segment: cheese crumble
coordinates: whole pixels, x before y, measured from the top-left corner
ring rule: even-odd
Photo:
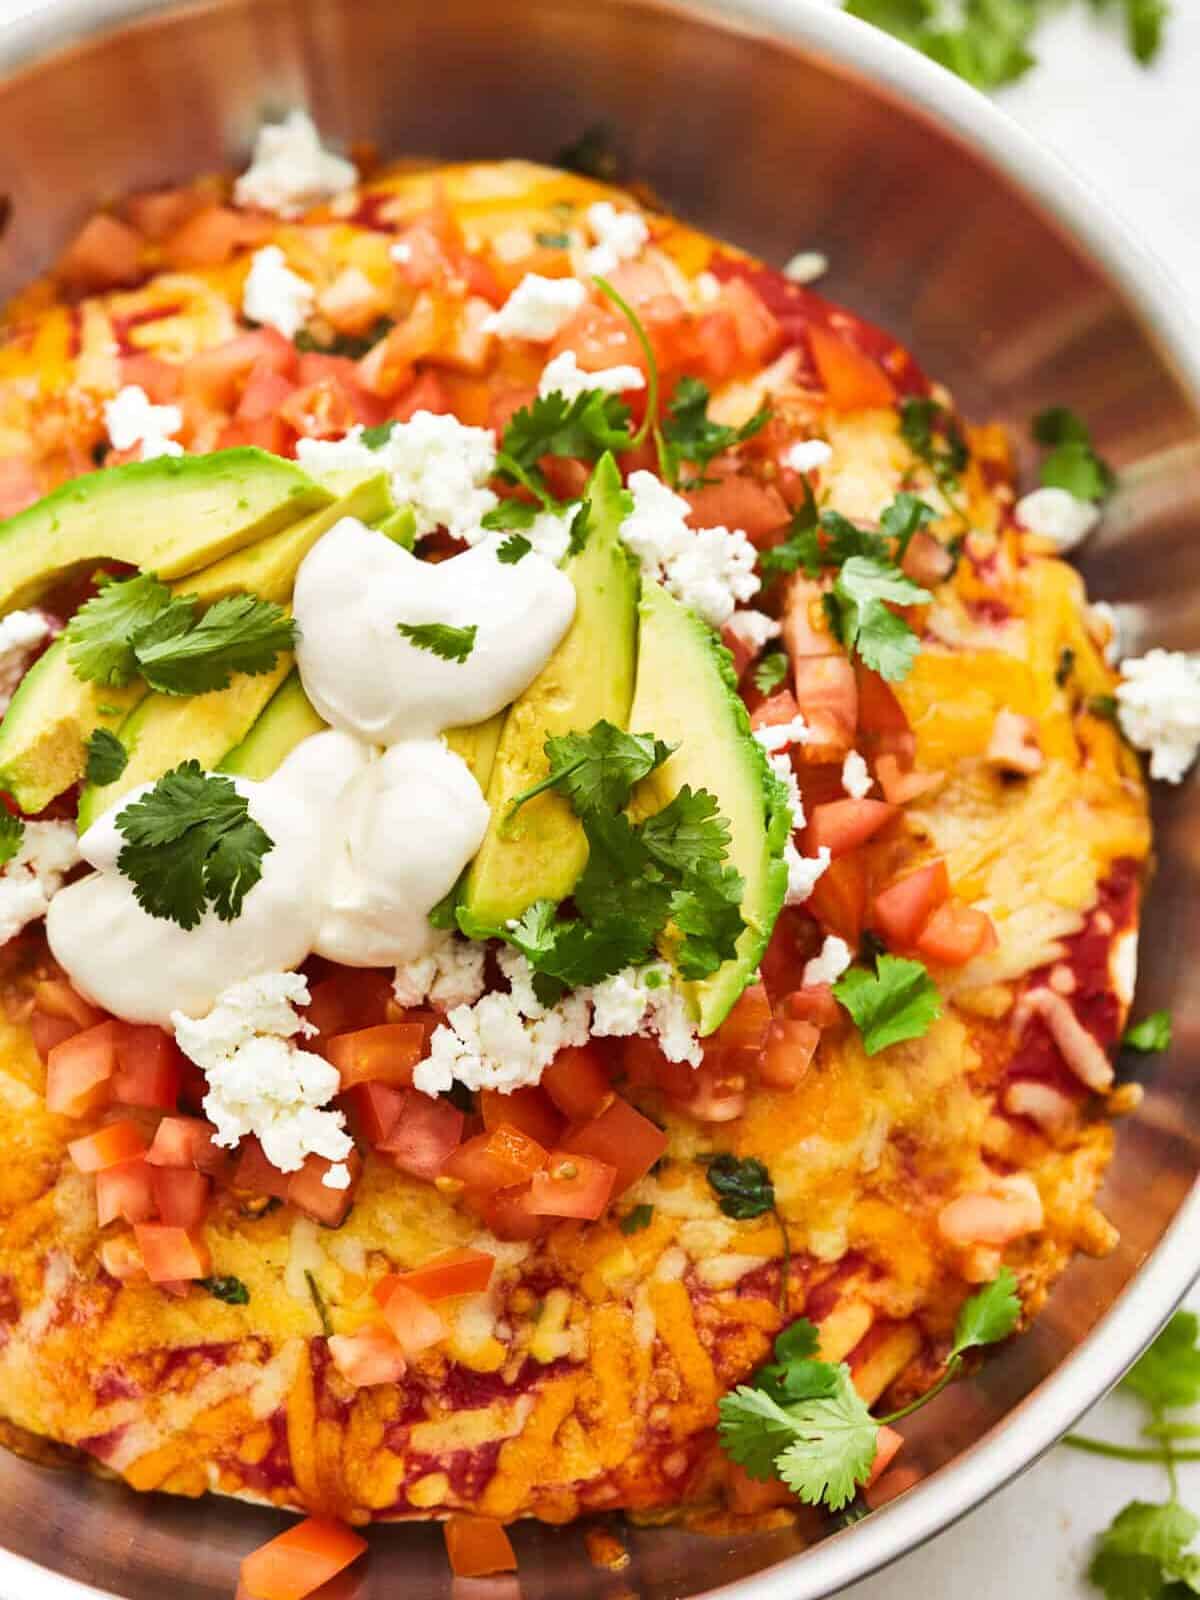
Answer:
[[[310,317],[314,304],[314,290],[308,281],[288,268],[282,249],[275,245],[267,245],[254,254],[243,288],[242,311],[249,320],[275,329],[288,339],[293,339]]]
[[[565,350],[546,364],[539,381],[539,395],[545,397],[553,393],[560,393],[569,403],[585,392],[598,390],[604,393],[622,393],[641,390],[645,387],[645,378],[640,368],[632,365],[622,365],[590,372],[580,368],[575,351]]]
[[[649,229],[643,217],[636,211],[619,211],[611,202],[601,201],[590,205],[586,213],[586,221],[595,242],[585,257],[586,269],[590,274],[603,277],[614,271],[621,262],[636,259],[649,240]]]
[[[1149,770],[1152,778],[1179,784],[1200,753],[1200,656],[1154,648],[1145,657],[1126,659],[1122,664],[1123,680],[1116,689],[1119,725],[1131,743],[1149,754]]]
[[[49,621],[43,613],[33,610],[13,611],[0,620],[0,716],[4,713],[27,670],[33,650],[47,639],[51,630]]]
[[[808,961],[804,967],[802,981],[805,987],[835,983],[850,966],[852,959],[851,949],[845,941],[835,935],[826,935],[819,955]]]
[[[70,822],[48,821],[27,821],[17,850],[0,875],[0,946],[14,938],[26,925],[45,915],[51,900],[62,886],[65,875],[80,859],[76,829]]]
[[[687,522],[691,506],[651,472],[640,470],[630,474],[627,486],[633,497],[633,509],[621,525],[621,538],[637,557],[644,573],[661,581],[670,593],[718,630],[732,617],[738,602],[748,601],[761,587],[754,568],[757,553],[743,531],[720,527],[693,530]]]
[[[588,297],[584,283],[572,278],[553,279],[529,272],[522,278],[501,308],[487,316],[482,325],[483,330],[507,338],[515,338],[535,342],[548,342],[555,338]]]
[[[177,456],[183,454],[183,447],[173,437],[183,425],[182,409],[173,405],[153,405],[140,385],[126,385],[104,405],[104,416],[111,446],[117,451],[128,451],[140,445],[140,459],[145,461],[164,456]]]
[[[446,1010],[475,1003],[483,993],[486,946],[447,932],[438,935],[437,941],[429,952],[394,969],[393,992],[397,1003],[405,1007],[418,1007],[428,1003],[437,1009]]]
[[[313,121],[303,109],[296,108],[280,123],[263,125],[258,131],[251,166],[237,181],[234,193],[237,204],[264,210],[286,217],[298,216],[311,207],[354,188],[359,177],[353,163],[324,149]]]
[[[1100,512],[1096,506],[1075,496],[1063,488],[1048,486],[1036,490],[1019,499],[1014,508],[1017,521],[1028,531],[1052,542],[1059,553],[1066,553],[1081,543],[1100,521]]]

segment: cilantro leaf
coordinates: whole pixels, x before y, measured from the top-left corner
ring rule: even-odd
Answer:
[[[591,525],[592,504],[590,500],[584,499],[579,505],[572,518],[569,530],[569,538],[567,552],[567,556],[575,556],[582,553],[592,530]]]
[[[953,1343],[947,1360],[954,1361],[969,1350],[1000,1342],[1013,1332],[1020,1318],[1022,1306],[1018,1295],[1015,1276],[1008,1267],[1003,1267],[995,1279],[970,1297],[961,1308],[956,1323]]]
[[[372,450],[377,450],[383,447],[390,439],[397,424],[396,420],[392,419],[379,424],[363,427],[360,437],[362,443]]]
[[[708,410],[711,396],[707,385],[697,377],[685,376],[678,381],[668,406],[668,416],[661,429],[667,442],[671,484],[677,481],[679,463],[686,461],[704,467],[717,455],[750,438],[764,427],[771,414],[769,406],[762,407],[740,428],[719,424],[709,419]]]
[[[476,625],[457,627],[440,623],[427,623],[419,624],[397,623],[397,630],[416,647],[430,652],[441,659],[462,664],[469,658],[473,650],[478,629]]]
[[[560,788],[580,817],[594,811],[614,812],[627,804],[633,787],[668,758],[675,748],[649,735],[630,734],[601,718],[588,732],[549,737],[543,748],[551,769],[545,779],[513,799],[510,815],[529,799],[549,788]]]
[[[742,1385],[720,1399],[718,1433],[720,1443],[726,1454],[756,1480],[768,1482],[775,1474],[776,1457],[796,1438],[796,1426],[791,1413],[763,1389]]]
[[[774,1341],[774,1353],[777,1362],[784,1364],[812,1359],[817,1355],[820,1339],[819,1330],[808,1318],[800,1317],[779,1333]]]
[[[237,1276],[226,1275],[209,1277],[198,1280],[200,1286],[215,1298],[231,1305],[244,1305],[249,1303],[249,1292],[245,1284]]]
[[[855,1388],[848,1367],[837,1367],[839,1381],[833,1394],[799,1401],[787,1408],[796,1439],[775,1460],[776,1473],[805,1504],[826,1506],[836,1512],[855,1498],[858,1488],[868,1480],[877,1450],[878,1426]]]
[[[763,552],[759,557],[758,565],[763,575],[788,574],[803,566],[809,576],[816,576],[822,564],[823,556],[819,532],[820,525],[817,505],[811,487],[805,478],[803,482],[804,498],[793,513],[784,539],[777,545]]]
[[[24,820],[0,807],[0,866],[7,865],[16,855],[24,838],[25,828]]]
[[[765,695],[769,695],[787,680],[789,669],[789,659],[783,651],[775,650],[765,655],[755,667],[752,675],[755,686]]]
[[[297,331],[293,341],[296,349],[302,353],[312,352],[358,360],[364,356],[389,333],[395,324],[393,318],[381,315],[365,332],[358,334],[335,333],[331,339],[325,342],[319,341],[308,328]]]
[[[919,647],[918,638],[906,621],[888,609],[888,603],[905,606],[923,603],[931,599],[929,592],[904,577],[898,568],[872,557],[853,556],[844,563],[835,582],[831,597],[837,620],[837,632],[848,651],[856,650],[864,663],[890,682],[900,681],[908,674]]]
[[[1200,1593],[1200,1557],[1186,1549],[1200,1530],[1200,1520],[1175,1501],[1159,1505],[1136,1501],[1125,1507],[1100,1537],[1087,1573],[1090,1582],[1112,1600],[1170,1600],[1183,1592]]]
[[[673,952],[673,961],[681,976],[690,981],[702,979],[717,971],[722,964],[736,955],[737,941],[747,925],[740,912],[746,884],[743,878],[732,866],[721,866],[710,860],[700,860],[687,869],[682,884],[670,898],[671,921],[682,936]]]
[[[694,791],[685,784],[664,808],[646,819],[640,829],[641,840],[649,854],[662,866],[685,873],[700,861],[719,862],[727,854],[731,838],[729,821],[719,814],[717,799],[706,790]]]
[[[80,607],[65,629],[69,661],[77,678],[108,686],[125,686],[138,674],[139,668],[131,640],[171,602],[170,590],[152,574],[142,574],[122,580],[102,578],[99,592]]]
[[[877,958],[875,976],[862,967],[852,967],[834,986],[834,994],[850,1014],[861,1032],[866,1053],[872,1056],[898,1042],[923,1036],[941,1012],[940,996],[923,965],[917,961],[884,954]]]
[[[149,915],[176,922],[185,929],[196,927],[210,902],[221,921],[233,921],[240,913],[245,895],[261,877],[263,859],[275,844],[250,815],[247,802],[228,777],[204,772],[197,761],[189,760],[163,775],[152,789],[117,814],[116,827],[126,840],[116,865],[133,883],[136,900]]]
[[[531,552],[533,547],[529,539],[519,533],[511,533],[497,548],[497,559],[501,564],[514,565],[520,562],[525,556]]]
[[[142,675],[152,688],[167,694],[196,695],[228,688],[233,674],[261,675],[273,669],[280,653],[293,647],[297,635],[294,620],[278,605],[243,592],[218,599],[196,620],[196,601],[186,597],[173,600],[133,635],[133,649]]]
[[[768,1169],[759,1159],[751,1157],[740,1159],[729,1153],[721,1153],[707,1163],[707,1181],[719,1199],[720,1209],[724,1215],[739,1220],[753,1219],[775,1209],[775,1193]]]
[[[1154,61],[1162,45],[1165,25],[1170,15],[1169,0],[1123,0],[1129,46],[1136,59],[1143,65],[1148,65]]]
[[[128,762],[128,752],[119,738],[108,729],[96,728],[89,737],[87,744],[86,778],[89,783],[99,786],[110,784],[120,777]]]
[[[539,503],[511,498],[502,499],[497,506],[484,514],[480,520],[480,525],[490,531],[502,531],[529,528],[544,509]]]
[[[1200,1404],[1200,1348],[1198,1344],[1200,1318],[1189,1310],[1175,1313],[1156,1339],[1125,1376],[1123,1386],[1136,1394],[1151,1408],[1166,1409]]]
[[[914,534],[935,519],[936,513],[928,503],[908,492],[902,490],[881,514],[880,519],[884,534],[896,541],[893,558],[897,563],[901,560]]]
[[[1154,1053],[1164,1051],[1170,1047],[1172,1039],[1172,1021],[1170,1011],[1160,1010],[1149,1015],[1127,1029],[1121,1041],[1122,1047],[1130,1048],[1143,1053]]]
[[[1050,407],[1035,415],[1031,428],[1035,442],[1051,451],[1041,464],[1040,481],[1045,486],[1062,488],[1081,499],[1096,502],[1108,497],[1115,484],[1115,473],[1094,451],[1089,430],[1076,413],[1065,407]]]
[[[653,1217],[654,1208],[651,1204],[642,1203],[635,1206],[621,1218],[618,1225],[621,1233],[627,1236],[643,1230],[649,1226]]]
[[[530,405],[515,412],[502,437],[497,468],[503,477],[513,464],[530,473],[543,456],[563,456],[595,461],[608,450],[621,451],[630,448],[629,409],[618,396],[593,388],[568,399],[559,391],[535,398]]]

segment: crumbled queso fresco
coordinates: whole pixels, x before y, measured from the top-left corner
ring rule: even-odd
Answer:
[[[553,340],[588,297],[584,283],[572,278],[552,279],[530,272],[524,276],[499,310],[490,314],[483,323],[483,330],[508,338],[517,338],[534,342],[548,342]]]
[[[115,450],[126,451],[140,445],[140,459],[144,461],[163,456],[177,456],[183,454],[183,447],[173,437],[183,425],[183,411],[176,405],[154,405],[140,385],[127,385],[105,404],[104,413],[110,444]]]
[[[299,1170],[308,1155],[319,1155],[333,1164],[322,1180],[330,1188],[345,1188],[350,1174],[344,1163],[354,1148],[341,1112],[326,1108],[339,1091],[338,1070],[320,1056],[293,1043],[294,1038],[315,1031],[295,1011],[311,999],[305,978],[297,972],[259,975],[223,990],[212,1010],[200,1020],[175,1011],[171,1020],[180,1049],[203,1070],[210,1086],[202,1107],[215,1128],[214,1144],[230,1149],[250,1134],[258,1137],[268,1161],[285,1173]]]
[[[267,245],[254,254],[243,288],[242,309],[245,316],[252,321],[275,329],[289,339],[293,339],[312,314],[315,296],[312,286],[302,277],[288,268],[282,249],[275,245]]]
[[[51,630],[49,620],[41,611],[25,610],[12,612],[0,620],[0,716],[6,711],[16,689],[28,668],[31,653],[48,638]]]
[[[1116,691],[1120,727],[1130,742],[1150,755],[1149,768],[1152,778],[1179,784],[1200,754],[1200,656],[1154,648],[1144,657],[1125,660],[1122,664],[1123,679]]]
[[[572,402],[585,392],[598,390],[607,394],[619,394],[642,390],[645,386],[645,379],[641,369],[631,365],[621,365],[590,372],[580,368],[575,351],[565,350],[546,364],[539,381],[539,395],[545,397],[553,393],[560,393],[567,402]]]
[[[295,108],[283,122],[261,126],[256,139],[251,166],[238,180],[234,190],[237,203],[288,217],[298,216],[312,206],[334,198],[356,186],[358,173],[353,163],[324,149],[314,123],[304,110]]]
[[[633,509],[622,525],[621,537],[638,558],[644,573],[660,581],[669,592],[716,628],[722,627],[734,613],[736,602],[749,600],[761,587],[754,568],[757,553],[744,532],[720,527],[693,529],[687,522],[691,506],[652,473],[641,469],[630,474],[627,485],[633,497]]]
[[[76,830],[73,824],[63,821],[26,821],[20,845],[0,876],[0,945],[5,944],[30,923],[44,916],[51,900],[61,887],[65,876],[80,860]]]

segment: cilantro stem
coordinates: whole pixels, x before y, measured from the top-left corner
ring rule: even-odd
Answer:
[[[519,794],[510,802],[501,825],[501,835],[515,816],[517,811],[529,800],[559,784],[563,779],[573,774],[585,765],[588,758],[585,754],[567,765],[551,769],[545,778],[533,786]]]
[[[532,494],[544,510],[555,510],[554,500],[519,463],[507,452],[501,451],[497,457],[497,468]]]
[[[655,430],[660,467],[663,463],[663,446],[658,431],[658,410],[659,378],[656,358],[643,325],[635,312],[615,288],[602,277],[596,276],[593,281],[602,293],[616,305],[628,321],[640,345],[647,362],[647,404],[642,423],[631,441],[631,448],[636,448],[643,443],[652,426]]]
[[[1200,1425],[1157,1420],[1144,1426],[1142,1430],[1144,1436],[1166,1440],[1190,1439],[1200,1438]]]
[[[961,1358],[956,1356],[949,1361],[943,1373],[931,1388],[901,1408],[876,1420],[880,1426],[889,1425],[906,1418],[930,1402],[958,1377],[961,1367]]]
[[[1061,1442],[1066,1445],[1082,1452],[1121,1460],[1159,1464],[1170,1467],[1174,1462],[1200,1460],[1200,1449],[1175,1451],[1164,1448],[1148,1448],[1120,1445],[1073,1433],[1065,1436]]]

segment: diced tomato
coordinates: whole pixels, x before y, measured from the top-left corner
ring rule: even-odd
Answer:
[[[561,1049],[543,1073],[541,1084],[559,1111],[571,1122],[599,1115],[612,1101],[614,1094],[609,1076],[600,1053],[594,1046],[584,1045]]]
[[[344,1221],[352,1203],[356,1185],[361,1174],[361,1157],[353,1149],[342,1163],[349,1169],[349,1184],[344,1187],[329,1186],[324,1180],[334,1164],[325,1158],[309,1154],[299,1170],[288,1175],[286,1198],[289,1204],[325,1226],[338,1227]]]
[[[872,903],[870,918],[872,925],[889,945],[902,949],[911,947],[937,908],[950,898],[950,881],[945,862],[941,858],[913,872],[905,875],[877,894]]]
[[[282,1200],[289,1199],[290,1176],[282,1172],[268,1161],[257,1139],[249,1138],[242,1141],[237,1166],[233,1174],[232,1183],[234,1188],[251,1194],[268,1196]]]
[[[805,1076],[819,1043],[820,1029],[814,1022],[783,1018],[772,1022],[758,1068],[758,1079],[769,1088],[787,1089],[795,1087]]]
[[[222,450],[245,447],[257,448],[278,455],[290,455],[294,439],[294,433],[279,415],[274,415],[251,422],[237,419],[222,428],[215,441],[215,449]]]
[[[893,754],[885,753],[878,756],[875,763],[875,772],[887,802],[893,805],[903,805],[938,787],[944,779],[942,773],[903,772],[899,759]]]
[[[415,362],[433,358],[444,345],[457,314],[457,303],[442,295],[422,290],[405,320],[399,323],[357,363],[358,381],[369,393],[390,400],[411,383]]]
[[[784,689],[762,701],[752,714],[750,720],[752,730],[757,730],[764,727],[784,725],[794,720],[799,713],[799,708],[790,690]]]
[[[129,196],[123,203],[124,213],[132,227],[152,241],[160,241],[207,205],[204,196],[191,186],[147,191]]]
[[[686,1094],[675,1102],[692,1117],[701,1122],[723,1123],[735,1120],[745,1113],[747,1093],[746,1063],[744,1059],[727,1062],[719,1058],[711,1060],[706,1049],[706,1059],[699,1068],[691,1070]],[[756,1052],[751,1055],[751,1063],[756,1069],[760,1062]],[[737,1057],[744,1058],[745,1052],[736,1052]]]
[[[369,1082],[357,1085],[347,1093],[345,1097],[355,1131],[369,1145],[376,1146],[388,1136],[398,1119],[406,1100],[407,1091],[379,1083]]]
[[[111,1081],[116,1065],[116,1040],[118,1024],[109,1020],[75,1034],[54,1047],[48,1055],[45,1097],[48,1109],[60,1115],[82,1117],[106,1105],[111,1098]]]
[[[347,1567],[368,1549],[366,1541],[342,1524],[321,1518],[310,1517],[294,1525],[244,1559],[240,1568],[241,1583],[254,1600],[303,1600]]]
[[[26,457],[11,457],[0,461],[0,518],[6,519],[23,510],[41,497],[42,491],[38,476],[30,459]]]
[[[857,716],[858,726],[866,733],[909,732],[909,721],[891,686],[880,675],[858,663],[856,667],[858,709]]]
[[[683,495],[691,507],[688,523],[695,528],[722,526],[743,531],[756,546],[769,534],[784,526],[790,520],[787,504],[776,488],[755,478],[739,474],[732,474],[688,491]]]
[[[153,1283],[184,1282],[208,1276],[212,1267],[207,1247],[200,1237],[183,1228],[162,1223],[144,1223],[134,1225],[134,1236],[149,1278]]]
[[[293,391],[280,408],[282,419],[302,437],[322,439],[341,438],[357,422],[357,412],[348,393],[336,379],[327,378]]]
[[[763,1045],[772,1019],[772,1010],[765,986],[759,981],[745,989],[724,1021],[712,1036],[712,1043],[728,1049],[741,1048],[757,1050]]]
[[[524,1182],[545,1165],[547,1153],[544,1147],[510,1124],[505,1123],[468,1140],[449,1157],[443,1168],[443,1175],[460,1180],[469,1188],[484,1191],[510,1187]]]
[[[489,1253],[469,1248],[450,1251],[432,1258],[420,1267],[398,1275],[398,1280],[428,1301],[483,1292],[490,1285],[496,1258]]]
[[[29,1018],[30,1031],[35,1048],[43,1062],[47,1061],[50,1053],[55,1047],[80,1032],[78,1025],[66,1017],[51,1015],[35,1007]]]
[[[132,1233],[125,1233],[113,1238],[101,1240],[99,1248],[99,1257],[104,1271],[121,1283],[146,1278],[146,1270],[140,1250]]]
[[[593,1221],[602,1214],[610,1199],[617,1174],[613,1165],[579,1153],[556,1151],[551,1153],[546,1167],[532,1177],[529,1207],[533,1214]]]
[[[853,853],[832,861],[817,881],[805,905],[810,914],[827,930],[839,936],[855,949],[859,944],[865,920],[869,893],[866,863],[861,854]]]
[[[293,380],[268,365],[256,365],[251,371],[238,404],[236,415],[239,420],[254,423],[276,416],[296,389]]]
[[[318,300],[318,307],[322,315],[338,332],[353,335],[363,334],[390,309],[392,302],[391,291],[375,284],[360,268],[348,267],[343,269],[321,293]]]
[[[409,421],[419,410],[435,414],[446,414],[453,409],[442,378],[434,371],[425,371],[416,376],[411,384],[393,402],[390,414],[397,421]]]
[[[413,1069],[424,1056],[426,1035],[422,1024],[396,1023],[380,1025],[335,1036],[326,1041],[324,1054],[338,1071],[344,1090],[362,1082],[379,1081],[397,1087],[411,1086]]]
[[[79,1031],[95,1027],[104,1020],[104,1013],[86,1001],[63,979],[40,980],[34,987],[34,997],[37,1008],[50,1015],[71,1020]]]
[[[262,223],[224,206],[211,205],[196,213],[165,238],[162,245],[163,259],[168,266],[179,270],[219,266],[230,260],[236,251],[245,245],[260,241],[264,231]]]
[[[511,1543],[502,1524],[490,1518],[454,1514],[444,1523],[444,1535],[451,1568],[456,1577],[470,1579],[516,1570],[517,1562]]]
[[[120,1121],[105,1125],[94,1133],[72,1141],[66,1146],[71,1159],[79,1171],[93,1173],[144,1156],[146,1151],[145,1137],[138,1125],[130,1121]]]
[[[932,589],[951,575],[955,566],[955,558],[951,550],[926,529],[919,529],[912,537],[902,559],[901,568],[905,575],[920,586]]]
[[[122,385],[135,385],[143,389],[153,404],[166,404],[172,402],[179,393],[180,381],[180,369],[178,365],[145,352],[139,352],[122,356],[120,364]]]
[[[838,759],[852,746],[857,725],[858,693],[853,666],[843,655],[830,654],[792,660],[793,689],[798,708],[809,725],[809,739],[799,747],[801,759],[806,761],[825,762]]]
[[[152,1186],[152,1170],[141,1157],[98,1171],[95,1176],[97,1213],[99,1226],[103,1227],[119,1217],[130,1223],[146,1222],[155,1215],[156,1203]]]
[[[749,364],[759,366],[765,364],[780,346],[784,334],[778,321],[749,283],[744,278],[732,278],[724,283],[720,304],[733,316],[737,339],[744,357]]]
[[[223,1167],[227,1156],[213,1144],[214,1126],[202,1118],[178,1117],[164,1117],[158,1124],[146,1159],[150,1165],[168,1168],[192,1168],[212,1173]]]
[[[366,425],[373,425],[384,421],[388,414],[386,405],[363,387],[359,379],[357,362],[349,358],[321,352],[302,352],[299,359],[298,380],[302,386],[317,384],[327,380],[334,382],[345,396],[353,411],[356,420]]]
[[[121,1023],[116,1036],[116,1067],[113,1080],[113,1097],[121,1104],[171,1110],[176,1107],[182,1081],[183,1056],[173,1038],[156,1026]]]
[[[374,1296],[390,1329],[406,1356],[411,1358],[446,1338],[446,1326],[439,1312],[421,1295],[408,1286],[399,1275],[389,1274],[373,1287]]]
[[[733,669],[735,678],[740,681],[743,674],[752,662],[756,659],[757,651],[741,634],[727,623],[721,633],[721,644],[729,651],[733,661]]]
[[[487,1193],[466,1190],[461,1198],[463,1202],[497,1238],[507,1241],[526,1241],[538,1238],[545,1233],[550,1225],[550,1220],[530,1210],[531,1182]]]
[[[877,1434],[875,1455],[865,1487],[871,1488],[891,1463],[904,1444],[904,1437],[896,1430],[886,1425],[881,1425]]]
[[[142,277],[143,238],[136,230],[106,214],[98,213],[88,220],[63,251],[56,266],[56,275],[72,288],[85,291],[105,290],[135,283]]]
[[[297,354],[290,342],[272,328],[262,328],[239,335],[219,345],[198,352],[187,361],[181,372],[181,394],[214,410],[232,412],[240,397],[240,393],[252,371],[274,371],[290,378],[296,372]]]
[[[740,365],[741,356],[736,323],[731,312],[727,309],[717,306],[695,318],[692,331],[696,354],[697,376],[719,384],[731,377]]]
[[[507,1122],[547,1149],[555,1147],[565,1126],[563,1118],[541,1086],[526,1086],[507,1093],[486,1089],[480,1092],[480,1111],[486,1129],[492,1130]]]
[[[784,907],[777,919],[769,943],[760,963],[760,972],[774,1010],[777,1011],[783,997],[802,985],[804,969],[808,961],[820,951],[821,936],[815,922],[803,906]]]
[[[606,300],[602,303],[590,301],[582,306],[560,331],[549,350],[549,356],[554,357],[566,350],[574,350],[580,367],[588,371],[597,371],[617,365],[633,365],[645,371],[646,357],[627,319]]]
[[[619,1095],[598,1117],[572,1125],[563,1138],[561,1148],[570,1153],[589,1155],[616,1168],[614,1194],[619,1195],[646,1174],[667,1150],[667,1136],[662,1130]]]
[[[212,1181],[204,1174],[194,1170],[160,1167],[148,1167],[155,1202],[161,1222],[185,1229],[195,1228],[202,1221],[207,1209]]]
[[[305,1012],[306,1019],[318,1030],[317,1038],[323,1046],[331,1037],[357,1030],[365,1030],[386,1021],[389,1003],[393,1000],[391,980],[385,973],[375,970],[346,968],[311,987],[311,1001]]]
[[[895,816],[895,808],[881,801],[848,798],[817,806],[812,810],[805,835],[805,854],[815,855],[821,848],[828,848],[834,857],[844,855],[868,841]]]
[[[841,1009],[830,984],[812,984],[792,991],[783,999],[782,1008],[789,1019],[810,1023],[820,1028],[836,1024],[841,1018]]]
[[[399,1382],[407,1370],[407,1360],[389,1328],[365,1328],[353,1335],[333,1335],[328,1338],[327,1345],[333,1364],[342,1376],[356,1388]]]
[[[991,919],[983,912],[959,902],[949,901],[935,910],[916,940],[917,952],[930,961],[946,965],[958,966],[995,948],[997,937]]]
[[[446,1100],[430,1097],[416,1090],[405,1090],[398,1117],[386,1136],[376,1147],[378,1154],[398,1169],[432,1182],[442,1170],[447,1160],[461,1145],[465,1120],[464,1113]]]
[[[834,410],[848,412],[872,408],[887,408],[895,405],[896,393],[893,384],[877,362],[830,330],[811,323],[807,330],[809,346],[829,403]]]

